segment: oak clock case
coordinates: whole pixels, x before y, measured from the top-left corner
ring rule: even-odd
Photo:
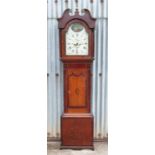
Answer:
[[[64,73],[64,111],[61,117],[61,149],[83,149],[85,148],[90,149],[94,149],[93,142],[93,116],[91,112],[91,74],[92,64],[94,57],[94,37],[95,19],[91,17],[90,12],[85,9],[83,11],[84,15],[80,16],[78,10],[76,10],[75,15],[71,16],[68,8],[64,13],[62,17],[58,19],[59,32],[60,36],[60,58],[63,63]]]

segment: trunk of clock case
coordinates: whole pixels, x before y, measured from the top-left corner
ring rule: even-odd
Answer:
[[[90,113],[90,107],[91,83],[91,63],[65,63],[64,66],[64,112],[67,113]]]

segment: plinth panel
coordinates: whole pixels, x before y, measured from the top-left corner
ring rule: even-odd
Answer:
[[[64,114],[62,117],[61,125],[62,125],[61,129],[62,129],[61,133],[62,141],[62,146],[61,148],[81,148],[86,148],[93,149],[93,116],[90,114]]]

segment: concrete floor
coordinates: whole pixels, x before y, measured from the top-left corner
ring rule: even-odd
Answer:
[[[108,155],[108,146],[107,142],[96,142],[94,143],[95,149],[94,151],[90,150],[68,150],[70,149],[61,150],[59,149],[60,145],[60,143],[58,142],[48,142],[47,146],[48,145],[47,149],[48,147],[47,155]]]

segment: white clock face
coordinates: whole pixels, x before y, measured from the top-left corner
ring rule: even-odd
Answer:
[[[88,55],[88,34],[85,29],[82,25],[78,23],[75,23],[71,25],[68,30],[66,34],[66,55]]]

